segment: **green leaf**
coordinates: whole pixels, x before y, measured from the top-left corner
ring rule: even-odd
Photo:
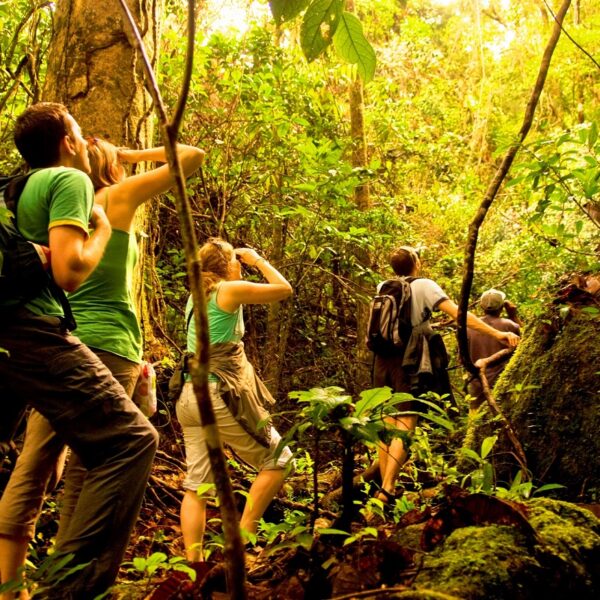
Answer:
[[[314,60],[330,45],[339,23],[343,9],[343,0],[316,0],[309,7],[304,15],[301,27],[301,47],[309,63]]]
[[[513,481],[511,485],[511,490],[515,490],[521,485],[522,481],[523,471],[520,469],[515,476]]]
[[[198,487],[196,491],[197,496],[201,498],[206,495],[207,495],[207,493],[215,488],[215,484],[213,483],[205,483],[198,486]]]
[[[449,420],[438,416],[431,413],[425,413],[417,411],[412,412],[406,414],[415,414],[424,418],[448,430],[449,431],[453,432],[455,428],[453,423]]]
[[[355,411],[354,415],[357,417],[361,417],[364,412],[370,412],[387,400],[391,399],[391,389],[387,386],[382,388],[377,388],[364,391],[360,393],[361,399],[355,404]]]
[[[482,466],[483,475],[482,482],[482,491],[489,494],[493,491],[494,471],[491,463],[485,462]]]
[[[317,528],[316,527],[315,532],[321,535],[342,535],[347,536],[350,534],[347,532],[342,530],[331,528]]]
[[[461,448],[460,451],[463,454],[467,457],[478,463],[481,463],[481,457],[473,450],[469,448]]]
[[[195,582],[196,580],[197,575],[196,571],[187,565],[185,564],[176,564],[173,566],[173,570],[183,572],[187,574],[191,581]]]
[[[497,440],[497,436],[490,436],[483,440],[481,447],[481,458],[485,459],[488,455],[492,449]]]
[[[534,496],[543,492],[544,492],[552,490],[565,488],[566,486],[560,484],[550,483],[552,484],[547,484],[540,487],[536,489],[533,493]]]
[[[527,175],[521,175],[514,178],[513,178],[506,182],[505,187],[511,187],[516,185],[520,183],[527,178]]]
[[[134,557],[132,563],[135,569],[140,572],[144,572],[146,568],[146,559],[141,557]]]
[[[269,0],[269,3],[273,17],[278,24],[289,21],[296,17],[308,5],[310,0]]]
[[[167,554],[160,552],[154,552],[147,560],[147,567],[149,568],[158,566],[166,562],[167,558]]]
[[[373,48],[365,37],[363,31],[362,25],[358,18],[351,13],[345,12],[341,15],[341,19],[334,36],[334,44],[338,53],[343,59],[352,64],[357,64],[357,69],[360,76],[364,83],[367,83],[373,79],[376,63],[376,56]]]

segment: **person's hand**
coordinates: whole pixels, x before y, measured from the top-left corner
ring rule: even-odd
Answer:
[[[106,228],[111,229],[110,223],[102,206],[98,204],[94,204],[91,215],[90,220],[90,224],[91,228],[96,229]]]
[[[251,267],[256,266],[257,262],[264,259],[253,249],[249,248],[235,248],[234,252],[240,262],[246,265]]]
[[[118,160],[122,162],[135,163],[137,162],[137,151],[131,149],[127,147],[117,147],[117,156]]]
[[[520,340],[519,336],[512,332],[499,332],[500,334],[497,339],[509,347],[514,348],[519,344]]]

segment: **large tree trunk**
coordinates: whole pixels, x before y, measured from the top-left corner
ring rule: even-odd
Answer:
[[[600,396],[600,297],[586,291],[584,286],[571,284],[562,290],[554,305],[536,323],[529,327],[526,336],[498,381],[494,390],[497,402],[512,425],[525,453],[535,486],[554,482],[566,486],[562,493],[567,499],[583,501],[597,501],[600,485],[600,412],[597,407]],[[500,428],[493,459],[498,479],[504,482],[510,481],[517,468],[513,459],[514,447],[498,421],[481,425],[478,431],[478,440]]]
[[[49,53],[47,74],[43,94],[44,100],[64,102],[82,127],[84,133],[99,136],[118,144],[147,146],[152,140],[152,120],[148,118],[151,110],[149,95],[144,91],[142,69],[135,51],[129,43],[125,34],[117,0],[98,2],[94,0],[60,0],[56,5],[54,34]],[[149,51],[153,53],[157,43],[157,29],[152,10],[154,4],[147,0],[140,2],[130,2],[131,8],[146,34],[144,41]]]
[[[117,0],[60,0],[56,5],[54,35],[50,47],[47,72],[43,93],[43,100],[63,102],[82,127],[84,135],[93,135],[110,141],[115,144],[138,148],[151,146],[153,141],[153,117],[150,97],[144,89],[142,65],[136,52],[127,39]],[[146,347],[154,345],[154,336],[148,308],[151,301],[146,296],[141,274],[146,272],[149,251],[143,235],[140,241],[140,258],[134,284],[134,295],[138,303],[137,310],[141,321]],[[130,7],[144,34],[144,41],[149,53],[156,55],[158,46],[158,16],[161,3],[148,0],[130,1]],[[147,210],[139,210],[135,228],[141,232],[148,225]]]

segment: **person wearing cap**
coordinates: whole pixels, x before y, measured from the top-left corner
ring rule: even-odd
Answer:
[[[506,300],[506,293],[493,288],[483,292],[478,303],[485,314],[480,320],[498,331],[509,332],[520,335],[520,321],[516,314],[516,305]],[[473,362],[493,355],[505,347],[501,342],[476,330],[469,328],[467,333],[468,337],[470,355]],[[473,399],[470,405],[471,410],[478,409],[484,400],[480,379],[474,378],[468,382],[468,390]],[[509,356],[502,361],[485,369],[485,374],[490,388],[492,388],[496,380],[506,366]],[[504,308],[508,318],[499,316]]]
[[[411,318],[412,332],[404,353],[399,356],[375,356],[373,372],[373,387],[389,386],[393,392],[405,392],[417,395],[430,391],[442,392],[429,386],[420,386],[417,393],[414,383],[416,375],[422,382],[421,373],[427,366],[430,372],[424,380],[433,385],[435,377],[430,376],[436,361],[434,354],[446,354],[441,336],[432,330],[430,323],[433,312],[440,310],[456,320],[458,313],[458,307],[433,280],[420,277],[421,263],[419,253],[411,246],[400,246],[390,254],[390,264],[396,276],[409,278],[411,290]],[[374,496],[385,504],[394,499],[396,482],[401,468],[408,456],[402,438],[397,437],[389,444],[379,443],[379,465],[382,481],[380,488]],[[467,327],[494,342],[500,348],[517,346],[521,338],[512,330],[499,330],[468,311],[467,316]],[[399,416],[385,418],[389,423],[399,430],[410,432],[415,430],[418,417],[415,411],[419,410],[417,400],[409,400],[398,405]]]

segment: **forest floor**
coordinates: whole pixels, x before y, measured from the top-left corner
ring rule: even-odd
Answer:
[[[248,599],[307,600],[365,598],[467,598],[472,599],[562,597],[594,598],[600,584],[600,505],[581,506],[547,499],[519,503],[441,483],[431,478],[409,489],[390,506],[380,507],[358,491],[355,516],[345,535],[340,532],[336,502],[328,502],[328,508],[321,508],[311,529],[310,478],[305,474],[295,474],[264,517],[274,523],[265,525],[256,545],[247,547],[246,558]],[[189,565],[197,574],[194,583],[187,572],[178,570],[186,562],[178,562],[184,554],[178,516],[183,469],[170,455],[159,453],[150,486],[114,596],[120,600],[185,600],[195,598],[228,599],[218,508],[210,505],[205,549],[210,552],[206,562]],[[324,470],[318,482],[327,490],[339,483],[338,469]],[[563,547],[566,542],[573,547],[566,554]],[[248,481],[233,484],[240,490]],[[545,595],[557,589],[560,595]]]
[[[341,458],[332,451],[344,440],[334,433],[305,449],[296,446],[297,468],[266,513],[255,544],[247,547],[246,557],[247,592],[249,600],[348,600],[352,598],[396,598],[489,600],[555,598],[595,599],[600,596],[600,504],[575,504],[562,485],[546,491],[560,500],[540,497],[532,483],[514,476],[507,488],[496,482],[493,466],[486,458],[496,439],[487,437],[478,453],[464,448],[470,420],[458,418],[451,431],[426,420],[418,427],[411,448],[412,459],[404,466],[396,499],[385,506],[372,496],[377,487],[377,468],[373,467],[374,448],[361,443],[355,446],[355,474],[362,473],[364,481],[354,487],[350,522],[342,523]],[[186,600],[194,598],[228,599],[226,563],[218,506],[210,500],[205,544],[206,562],[187,565],[179,523],[185,465],[182,437],[171,406],[164,404],[153,420],[162,437],[143,504],[112,598],[116,600]],[[60,487],[46,499],[30,554],[32,573],[46,558],[56,531],[61,491]],[[242,506],[254,473],[229,455],[234,489]],[[580,305],[581,286],[568,287],[570,298],[569,305]],[[2,470],[0,490],[9,473]],[[314,495],[319,497],[319,507],[314,510]],[[316,466],[311,456],[321,456]]]

